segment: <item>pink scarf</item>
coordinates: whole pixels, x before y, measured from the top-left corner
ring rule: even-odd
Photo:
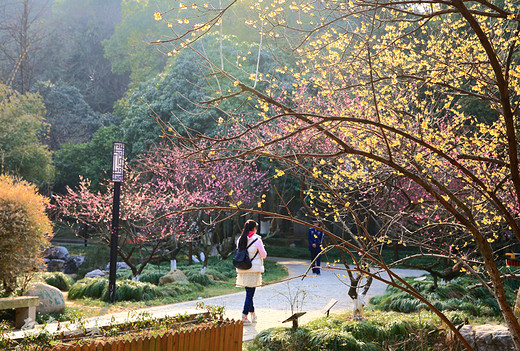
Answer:
[[[249,231],[248,236],[247,234],[248,239],[252,237],[255,233],[253,231]]]

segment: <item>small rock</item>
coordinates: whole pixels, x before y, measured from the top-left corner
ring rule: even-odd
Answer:
[[[126,269],[130,270],[131,269],[129,265],[127,263],[123,262],[117,262],[116,265],[116,270]],[[105,270],[108,271],[110,270],[110,264],[109,262],[106,266]]]
[[[30,286],[24,296],[39,296],[40,302],[36,309],[36,312],[41,314],[62,313],[65,311],[65,303],[63,293],[58,289],[52,286],[42,283],[35,283]]]
[[[95,270],[94,270],[85,274],[85,278],[93,278],[102,277],[108,274],[108,272],[97,269]]]
[[[79,267],[83,264],[85,260],[85,256],[75,255],[73,255],[68,258],[65,263],[64,273],[69,274],[77,273]]]

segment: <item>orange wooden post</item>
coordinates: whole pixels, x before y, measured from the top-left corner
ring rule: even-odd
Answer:
[[[235,350],[235,344],[236,340],[235,327],[233,322],[231,321],[229,321],[228,327],[230,336],[230,340],[228,345],[230,350]]]
[[[191,330],[187,332],[186,333],[186,338],[188,341],[186,342],[186,346],[184,346],[184,350],[187,351],[193,351],[193,347],[195,340],[195,333]]]
[[[202,340],[201,347],[201,351],[209,351],[210,349],[210,342],[211,338],[210,331],[206,326],[202,331],[201,342]]]
[[[179,333],[177,332],[175,333],[173,333],[173,351],[177,351],[180,349],[178,348],[179,342]]]
[[[219,350],[218,343],[218,333],[216,328],[214,327],[216,326],[212,326],[210,327],[211,339],[210,337],[212,347],[212,351],[215,350]]]
[[[195,350],[199,351],[200,349],[200,348],[201,328],[198,328],[193,331],[192,344],[191,350]]]
[[[183,332],[179,333],[179,341],[177,350],[180,351],[184,351],[185,349],[185,340],[186,334],[183,330]]]
[[[217,336],[217,340],[218,350],[223,351],[227,351],[225,348],[224,343],[225,333],[223,329],[224,328],[221,328],[215,327]]]
[[[242,350],[243,344],[243,322],[240,320],[236,322],[236,326],[239,332],[239,342],[238,349],[241,350]]]
[[[174,335],[170,332],[169,331],[166,341],[166,346],[165,350],[168,351],[174,351]]]

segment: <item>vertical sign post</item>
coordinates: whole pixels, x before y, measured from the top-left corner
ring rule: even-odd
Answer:
[[[117,253],[118,243],[118,238],[119,216],[121,183],[124,179],[124,166],[125,144],[120,142],[114,142],[113,145],[112,181],[114,184],[113,205],[111,230],[110,253],[109,287],[109,300],[112,304],[115,300],[116,278]]]

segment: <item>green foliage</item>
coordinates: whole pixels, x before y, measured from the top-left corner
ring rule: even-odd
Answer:
[[[428,275],[430,279],[423,281],[414,281],[412,277],[405,279],[431,303],[438,309],[442,311],[459,311],[471,316],[480,317],[484,316],[489,317],[497,317],[501,315],[498,304],[486,288],[480,287],[473,287],[479,284],[477,280],[468,276],[459,277],[445,284],[440,285],[436,290],[434,286],[433,281]],[[394,311],[408,313],[420,311],[424,309],[429,309],[426,305],[410,295],[394,287],[389,286],[384,295],[373,297],[370,301],[370,306],[376,309],[384,311]],[[509,282],[505,284],[506,292],[509,303],[513,304],[515,300],[515,289],[518,289],[518,282]]]
[[[115,301],[145,301],[159,298],[170,297],[174,297],[194,291],[201,291],[202,287],[197,284],[184,284],[180,283],[174,284],[170,284],[164,287],[160,287],[150,283],[144,282],[137,282],[126,279],[120,279],[116,281],[116,288]],[[70,299],[82,299],[86,298],[99,299],[106,301],[108,300],[108,280],[105,276],[98,278],[85,278],[75,283],[71,288],[68,295]]]
[[[188,271],[187,270],[186,275],[187,277],[190,282],[197,283],[203,286],[208,286],[212,284],[213,283],[209,276],[205,274],[201,274],[200,272]]]
[[[97,243],[92,243],[90,240],[87,247],[83,246],[75,245],[66,246],[69,251],[70,255],[80,255],[85,256],[85,260],[83,264],[79,267],[77,273],[79,277],[83,277],[87,273],[93,270],[98,269],[102,270],[106,267],[106,263],[110,261],[110,255],[109,248],[105,245]]]
[[[41,314],[39,312],[36,316],[36,322],[39,324],[46,324],[56,322],[56,321],[61,322],[75,320],[79,316],[84,319],[82,312],[76,307],[67,307],[66,305],[64,313]]]
[[[39,82],[33,89],[37,91],[42,96],[45,107],[45,120],[48,126],[46,133],[42,137],[44,143],[48,145],[51,150],[56,150],[60,148],[62,144],[69,142],[76,143],[89,141],[94,133],[103,123],[103,115],[95,112],[85,101],[79,90],[72,86],[62,83],[53,84],[49,82]]]
[[[55,272],[51,273],[45,273],[43,277],[46,283],[57,288],[62,291],[69,291],[73,283],[73,281],[71,277],[64,273],[60,272]]]
[[[68,298],[73,300],[76,299],[89,297],[90,298],[99,299],[103,295],[103,291],[106,287],[108,290],[108,280],[104,278],[85,278],[78,281],[71,287],[69,291]]]
[[[150,1],[130,1],[126,0],[121,2],[122,12],[122,17],[121,22],[117,24],[114,32],[110,38],[103,41],[106,57],[111,61],[112,67],[112,71],[120,74],[129,72],[134,86],[154,76],[160,72],[166,63],[167,57],[161,52],[152,48],[149,43],[169,34],[169,30],[165,24],[154,20],[154,12],[164,10],[171,8],[172,3],[166,0]]]
[[[44,107],[38,94],[29,93],[20,94],[0,83],[0,160],[2,172],[21,177],[40,186],[51,181],[53,177],[53,169],[51,165],[51,154],[47,148],[40,143],[37,136],[43,131],[43,121]]]
[[[10,295],[18,286],[17,278],[24,274],[35,272],[41,269],[42,248],[48,247],[52,232],[52,224],[45,212],[48,199],[38,194],[37,188],[33,185],[24,181],[18,181],[8,176],[0,176],[0,253],[0,280],[3,284],[5,294]]]
[[[163,275],[164,277],[165,273],[155,272],[149,272],[147,271],[140,275],[139,280],[141,282],[145,282],[150,283],[155,285],[159,285],[159,280]]]
[[[79,89],[83,98],[95,111],[103,113],[111,111],[114,102],[123,95],[128,83],[128,76],[112,73],[109,60],[104,57],[103,41],[111,36],[117,23],[121,21],[121,0],[59,0],[52,2],[52,11],[44,15],[42,21],[48,32],[42,44],[38,65],[38,79],[54,82],[64,82]]]
[[[254,340],[246,346],[248,351],[262,350],[266,351],[305,350],[315,351],[322,350],[372,351],[385,349],[414,350],[422,348],[429,349],[437,342],[435,334],[428,332],[436,330],[441,321],[431,313],[424,313],[420,315],[405,315],[394,313],[371,312],[366,315],[367,319],[362,321],[354,321],[345,315],[333,315],[328,318],[316,319],[295,331],[290,328],[273,328],[260,332]]]
[[[224,121],[227,117],[221,111],[224,107],[238,113],[252,112],[256,109],[242,100],[230,98],[219,104],[206,104],[202,102],[212,100],[235,90],[233,83],[226,79],[219,79],[210,64],[190,50],[185,50],[170,59],[162,72],[128,91],[127,95],[116,104],[114,113],[124,118],[121,125],[124,135],[124,139],[129,145],[129,157],[145,152],[154,144],[159,144],[161,135],[164,134],[156,120],[155,114],[165,123],[182,135],[204,133],[212,136],[226,127],[225,123],[219,123],[219,117]],[[249,74],[255,72],[256,58],[246,53],[255,50],[250,45],[234,43],[233,37],[225,37],[222,43],[222,55],[227,58],[234,58],[235,61],[224,60],[224,68],[241,81],[250,83]],[[200,40],[195,44],[196,48],[207,55],[207,59],[220,65],[220,43],[217,36],[209,36]],[[271,72],[276,64],[265,55],[260,62],[259,72]],[[236,61],[236,58],[248,56],[246,60]]]
[[[91,183],[94,189],[99,190],[99,187],[103,180],[107,178],[107,174],[111,169],[112,163],[112,146],[114,141],[121,141],[119,126],[111,125],[107,127],[102,127],[94,133],[91,140],[87,142],[75,144],[71,143],[64,144],[61,149],[55,152],[54,158],[54,162],[56,166],[56,179],[54,189],[57,192],[64,193],[66,185],[73,188],[79,184],[79,175],[91,180]]]

